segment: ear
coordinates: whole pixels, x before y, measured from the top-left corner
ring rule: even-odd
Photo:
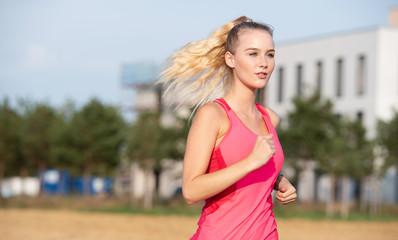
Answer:
[[[228,66],[233,69],[235,65],[234,62],[234,58],[233,54],[227,51],[225,54],[225,61],[227,65]]]

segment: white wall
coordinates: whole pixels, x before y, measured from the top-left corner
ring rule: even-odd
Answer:
[[[379,30],[378,42],[377,71],[377,75],[376,79],[378,83],[375,90],[376,94],[376,99],[375,108],[376,114],[379,118],[387,120],[391,118],[392,114],[391,110],[394,106],[397,111],[398,109],[398,28],[383,28]]]
[[[374,29],[326,37],[276,45],[276,67],[266,90],[266,105],[275,110],[285,120],[288,112],[292,107],[291,99],[296,96],[297,80],[297,65],[301,64],[303,68],[302,74],[304,93],[309,93],[316,89],[316,62],[321,61],[323,65],[321,96],[333,100],[335,112],[353,119],[357,117],[358,112],[363,112],[363,122],[368,131],[368,137],[375,137],[376,131],[377,117],[385,118],[391,116],[391,110],[392,106],[398,107],[398,33],[397,29],[384,29]],[[361,55],[365,56],[365,91],[363,95],[357,95],[358,59]],[[343,59],[343,79],[342,96],[336,97],[337,59]],[[284,81],[283,92],[284,98],[280,104],[277,100],[278,94],[279,68],[284,67]]]
[[[357,117],[358,112],[362,112],[363,116],[362,121],[367,130],[367,136],[373,139],[376,135],[377,119],[389,119],[392,115],[392,108],[398,109],[398,28],[376,28],[362,31],[305,40],[276,45],[276,67],[266,90],[266,105],[276,111],[282,119],[282,126],[286,124],[287,114],[293,107],[291,100],[296,96],[297,82],[297,65],[302,64],[303,93],[311,93],[316,87],[316,62],[321,61],[323,65],[323,81],[321,91],[322,97],[331,99],[334,105],[335,112],[353,119]],[[357,95],[358,60],[361,55],[365,56],[365,85],[364,94]],[[308,201],[313,198],[312,194],[305,191],[312,188],[310,177],[304,178],[306,173],[302,173],[299,182],[300,197]],[[337,59],[343,59],[343,75],[342,96],[336,96]],[[278,102],[278,92],[279,70],[282,66],[284,70],[283,102]],[[395,201],[388,195],[389,201]],[[326,187],[321,184],[317,187]]]

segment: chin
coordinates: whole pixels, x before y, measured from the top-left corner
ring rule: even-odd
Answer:
[[[256,88],[259,89],[263,88],[267,85],[268,81],[268,79],[264,81],[260,81],[262,82],[258,84],[255,85],[257,85]]]

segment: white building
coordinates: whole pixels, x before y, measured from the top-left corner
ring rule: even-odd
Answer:
[[[367,136],[371,139],[375,137],[378,119],[389,120],[393,113],[392,108],[398,109],[398,8],[390,11],[390,26],[366,29],[284,43],[276,44],[276,67],[272,77],[266,89],[266,105],[277,111],[282,121],[282,125],[286,122],[288,111],[293,110],[292,98],[301,95],[312,92],[316,89],[320,91],[322,97],[332,100],[336,114],[351,117],[351,119],[360,118],[367,130]]]
[[[348,115],[352,117],[361,117],[370,137],[375,137],[377,119],[389,119],[393,113],[392,108],[398,108],[398,27],[383,27],[306,40],[276,45],[276,68],[266,90],[266,104],[277,110],[282,120],[287,116],[287,112],[293,108],[291,98],[318,88],[322,96],[332,100],[336,111],[342,115]]]

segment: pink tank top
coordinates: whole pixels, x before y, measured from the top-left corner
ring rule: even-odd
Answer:
[[[272,158],[262,167],[250,173],[228,188],[213,197],[206,199],[198,225],[197,233],[190,240],[235,240],[248,239],[252,240],[274,239],[278,239],[274,214],[272,213],[273,206],[271,193],[278,174],[282,167],[284,158],[281,146],[278,139],[277,134],[272,124],[269,116],[265,108],[256,103],[257,108],[262,114],[267,127],[270,134],[273,134],[273,140],[276,148],[276,152]],[[213,172],[224,168],[231,165],[236,162],[247,157],[251,152],[254,146],[257,136],[255,133],[248,129],[228,105],[224,99],[218,99],[214,101],[219,103],[225,110],[230,122],[229,129],[219,144],[213,150],[207,173]]]

